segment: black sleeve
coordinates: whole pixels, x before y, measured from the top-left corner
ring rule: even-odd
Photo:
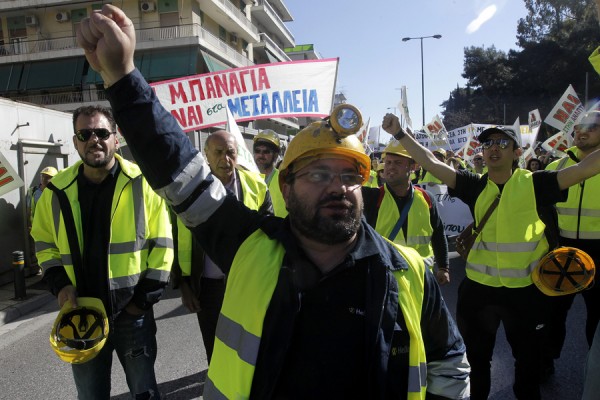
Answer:
[[[469,207],[473,215],[474,206],[479,195],[484,189],[487,183],[487,174],[480,176],[467,170],[460,170],[456,172],[456,183],[455,188],[448,188],[450,196],[459,198],[461,200]]]
[[[445,268],[449,268],[448,249],[448,244],[444,228],[443,222],[439,215],[436,202],[431,201],[432,206],[430,210],[430,222],[433,229],[431,240],[433,250],[437,266]]]
[[[274,215],[274,212],[271,198],[270,193],[271,192],[267,191],[265,198],[262,204],[259,208],[258,213],[262,215]]]
[[[568,194],[568,189],[560,190],[557,177],[559,171],[551,170],[541,170],[533,173],[533,180],[536,199],[538,207],[549,206],[556,204],[558,202],[563,202],[567,200]]]
[[[45,271],[44,275],[43,280],[46,284],[49,290],[54,296],[58,296],[58,294],[63,287],[67,286],[72,284],[63,266],[56,266],[58,267],[53,267]]]

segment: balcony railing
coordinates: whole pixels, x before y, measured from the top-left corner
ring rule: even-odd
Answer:
[[[282,60],[290,61],[290,57],[270,38],[268,34],[262,33],[260,33],[260,40],[261,42],[265,42],[269,47],[268,48],[272,51]]]
[[[258,0],[256,4],[258,6],[264,6],[265,11],[276,24],[281,31],[286,35],[288,39],[291,43],[295,43],[295,39],[293,35],[289,29],[285,25],[281,18],[274,9],[267,1],[263,0]]]
[[[257,27],[253,25],[243,12],[241,12],[239,8],[236,7],[231,1],[227,0],[212,0],[215,2],[219,3],[237,18],[238,22],[243,25],[248,30],[256,35],[260,34],[259,33]]]
[[[253,62],[247,58],[221,39],[197,24],[185,25],[166,27],[142,29],[136,30],[136,36],[138,44],[142,43],[191,37],[197,37],[204,44],[216,53],[232,59],[240,65],[245,66],[253,65]],[[72,49],[77,49],[76,37],[73,36],[54,39],[29,40],[19,39],[13,39],[10,44],[0,45],[0,57],[27,54],[32,54],[59,50]]]
[[[16,95],[18,96],[9,95],[10,100],[21,101],[41,105],[51,105],[75,103],[92,102],[103,101],[107,100],[105,91],[102,89],[87,89],[82,91],[44,94]]]

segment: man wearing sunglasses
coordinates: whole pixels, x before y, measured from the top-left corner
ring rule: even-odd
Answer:
[[[85,106],[73,111],[73,143],[82,160],[55,176],[41,196],[33,224],[32,235],[35,239],[38,259],[44,271],[44,277],[61,308],[67,300],[76,308],[78,297],[91,297],[101,299],[109,317],[109,335],[106,343],[97,356],[84,363],[71,365],[79,399],[109,398],[112,357],[115,350],[124,369],[132,397],[160,399],[154,370],[157,348],[153,305],[158,302],[168,281],[173,255],[173,247],[170,220],[164,201],[151,189],[137,166],[116,154],[120,144],[116,136],[116,123],[109,109],[99,106]]]
[[[426,399],[463,399],[468,397],[468,366],[465,362],[464,345],[433,276],[413,249],[394,245],[376,233],[362,218],[361,186],[369,176],[370,162],[358,137],[338,123],[335,131],[331,119],[315,122],[299,132],[290,143],[280,167],[279,184],[289,212],[288,217],[263,216],[242,205],[210,172],[202,155],[195,151],[172,115],[162,107],[154,92],[134,66],[135,33],[132,21],[113,5],[104,5],[101,12],[82,20],[77,33],[78,41],[92,67],[101,73],[119,124],[142,169],[155,189],[167,199],[211,257],[228,274],[226,291],[217,329],[214,351],[203,392],[204,399],[244,398],[263,399]]]
[[[499,202],[475,242],[466,262],[466,278],[460,285],[457,306],[457,321],[467,347],[467,354],[471,367],[471,400],[488,399],[491,382],[491,363],[498,325],[502,322],[515,359],[515,380],[513,391],[518,399],[536,400],[540,398],[539,382],[540,358],[538,343],[540,335],[537,331],[546,322],[542,317],[546,300],[533,283],[531,273],[534,266],[550,249],[545,233],[546,226],[540,217],[548,207],[566,199],[566,189],[600,173],[600,151],[593,152],[580,162],[559,171],[539,171],[534,173],[516,167],[522,151],[519,135],[511,129],[496,127],[485,129],[478,138],[483,148],[482,154],[489,172],[482,176],[466,171],[456,171],[437,159],[401,128],[397,117],[387,113],[381,126],[399,140],[417,162],[448,185],[451,195],[459,198],[471,208],[477,226],[495,199],[499,197]]]
[[[578,248],[589,254],[598,268],[600,264],[600,174],[582,181],[579,185],[570,186],[567,200],[556,204],[556,210],[558,214],[559,240],[560,245]],[[545,168],[549,170],[560,170],[576,164],[600,148],[600,110],[597,106],[587,112],[574,128],[575,132],[573,146],[567,152],[567,156],[553,162]],[[555,309],[553,330],[556,334],[550,347],[549,356],[553,358],[559,358],[564,341],[566,332],[565,321],[575,295],[562,296]],[[596,284],[581,293],[585,301],[587,312],[587,318],[585,330],[588,346],[592,345],[596,328],[600,320],[600,285]]]
[[[263,174],[270,193],[273,207],[274,215],[284,217],[288,214],[285,205],[278,183],[279,179],[279,171],[275,165],[279,157],[281,149],[281,141],[278,135],[274,130],[266,129],[259,132],[253,139],[253,147],[254,159],[259,171]]]

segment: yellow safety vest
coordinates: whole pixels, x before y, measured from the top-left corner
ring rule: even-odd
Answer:
[[[594,52],[589,56],[589,60],[592,65],[598,74],[600,74],[600,47],[599,47],[594,50]]]
[[[109,286],[111,293],[125,289],[133,290],[140,279],[144,278],[167,282],[169,277],[173,256],[172,230],[168,212],[164,200],[155,193],[143,177],[138,166],[115,155],[122,169],[117,178],[111,209],[110,240],[108,251],[108,270]],[[63,265],[72,284],[77,286],[68,238],[58,198],[52,190],[44,190],[37,205],[31,234],[35,238],[38,261],[44,270]],[[78,206],[78,186],[76,182],[81,161],[77,161],[73,166],[62,171],[52,179],[52,184],[66,193],[71,207],[81,253],[83,253],[83,235],[81,211]]]
[[[550,249],[544,233],[545,225],[540,219],[537,211],[532,172],[517,168],[505,185],[498,205],[485,225],[482,232],[478,236],[468,257],[466,265],[466,273],[470,279],[485,285],[496,287],[525,287],[532,284],[531,273],[537,263]],[[495,198],[500,194],[498,186],[492,181],[488,179],[486,187],[477,199],[475,206],[475,218],[478,224]]]
[[[369,178],[365,182],[362,186],[376,188],[378,187],[377,178],[377,172],[373,170],[370,170],[369,174]]]
[[[575,239],[600,239],[600,207],[598,204],[600,197],[600,175],[595,175],[579,184],[571,186],[568,193],[568,198],[566,202],[561,202],[556,204],[556,208],[558,215],[558,223],[561,236],[566,238]],[[547,170],[560,170],[577,163],[568,156],[555,161],[546,167]],[[570,149],[579,160],[579,152],[576,146]]]
[[[267,187],[261,175],[247,170],[238,169],[242,192],[243,204],[247,207],[253,210],[258,210],[265,200],[267,191]],[[192,233],[183,223],[181,219],[177,218],[177,252],[179,264],[183,276],[191,276],[192,266]]]
[[[211,362],[203,395],[205,399],[249,399],[254,373],[260,345],[265,316],[277,283],[285,251],[279,242],[268,238],[264,232],[257,230],[242,244],[235,257],[229,275]],[[399,284],[399,303],[410,335],[408,392],[408,400],[425,399],[426,383],[426,367],[425,350],[420,328],[421,312],[424,290],[424,265],[414,250],[394,245],[410,264],[410,269],[393,272]]]
[[[442,181],[434,176],[428,171],[427,171],[425,175],[422,179],[419,180],[419,182],[430,183],[442,184]]]
[[[401,228],[392,242],[401,245],[408,246],[415,249],[422,257],[426,266],[432,269],[434,262],[434,255],[431,243],[431,237],[433,233],[430,218],[430,205],[425,197],[425,195],[420,189],[414,189],[413,192],[414,199],[409,211],[407,219],[407,236],[405,239],[403,230]],[[391,240],[390,235],[400,217],[400,211],[392,194],[386,185],[384,185],[385,191],[378,215],[375,230],[386,238]]]
[[[274,169],[267,183],[270,195],[274,213],[274,215],[283,218],[285,218],[288,214],[281,190],[279,184],[279,170],[274,168]]]

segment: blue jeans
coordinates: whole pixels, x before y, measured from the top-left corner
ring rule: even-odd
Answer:
[[[598,325],[596,329],[592,344],[587,356],[587,360],[585,368],[584,387],[582,400],[594,400],[598,398],[598,393],[600,393],[600,325]]]
[[[157,353],[156,330],[156,325],[152,309],[140,316],[134,316],[122,311],[110,328],[109,336],[103,348],[95,358],[83,364],[71,364],[79,399],[85,400],[92,399],[110,399],[111,375],[113,352],[115,350],[125,372],[127,383],[133,399],[160,399],[154,368]]]

